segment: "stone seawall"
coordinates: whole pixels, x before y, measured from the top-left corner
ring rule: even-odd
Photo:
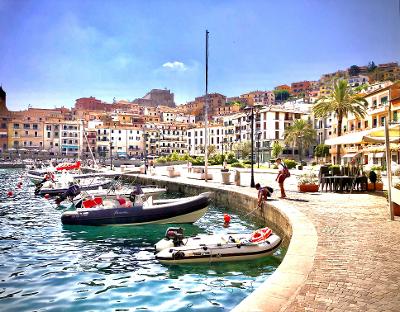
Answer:
[[[257,193],[248,188],[228,186],[196,180],[183,179],[177,178],[173,179],[162,176],[155,177],[143,175],[124,175],[124,179],[130,182],[146,185],[152,184],[167,188],[171,192],[179,192],[189,195],[196,195],[202,192],[214,192],[213,200],[215,204],[243,212],[251,213],[274,229],[283,239],[284,246],[288,246],[287,252],[281,264],[273,274],[258,288],[235,308],[234,312],[263,311],[280,311],[287,307],[305,281],[313,265],[318,240],[316,231],[314,226],[307,217],[285,201],[273,200],[265,202],[262,209],[257,208]]]

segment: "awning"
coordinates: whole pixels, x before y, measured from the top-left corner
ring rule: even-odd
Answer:
[[[379,153],[374,153],[374,157],[377,158],[384,158],[385,157],[385,153],[383,152],[377,152]]]
[[[336,145],[349,144],[372,143],[385,143],[384,127],[375,128],[356,132],[346,134],[341,136],[326,140],[325,143],[327,145]],[[389,142],[400,142],[400,129],[399,125],[391,126],[389,133],[390,137]]]
[[[365,130],[363,131],[355,132],[346,134],[341,136],[326,140],[325,143],[327,145],[334,145],[351,144],[355,144],[362,143],[365,137],[369,134],[370,134],[371,130]]]
[[[344,158],[352,158],[356,156],[358,154],[354,153],[349,153],[342,156]]]

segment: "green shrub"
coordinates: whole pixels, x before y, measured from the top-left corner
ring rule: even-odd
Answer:
[[[180,156],[177,152],[173,152],[170,156],[170,160],[173,161],[178,161],[180,160]]]
[[[317,164],[316,160],[315,162],[314,160],[311,164],[312,166],[316,166]]]
[[[201,166],[205,165],[204,157],[197,157],[193,159],[192,164],[193,165],[197,166]]]
[[[288,169],[292,169],[296,167],[297,164],[296,161],[289,159],[284,159],[283,161],[285,165],[286,165]]]
[[[245,160],[244,159],[243,164],[251,165],[251,160]]]
[[[244,164],[243,164],[239,162],[235,162],[231,164],[231,167],[240,168],[245,168]]]
[[[384,171],[383,166],[375,166],[375,165],[371,167],[371,172],[372,170],[375,171],[383,171],[383,169]]]
[[[209,159],[209,164],[212,165],[218,165],[223,163],[223,155],[221,154],[216,154],[212,155]]]
[[[232,164],[238,162],[238,160],[236,158],[234,153],[232,152],[230,152],[226,155],[225,156],[226,160],[228,164]]]
[[[156,163],[163,164],[167,162],[167,159],[164,157],[158,157],[160,158],[156,159]]]

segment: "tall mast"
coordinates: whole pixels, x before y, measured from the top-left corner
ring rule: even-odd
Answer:
[[[204,113],[205,119],[205,182],[207,182],[208,168],[208,152],[207,154],[208,148],[208,131],[207,127],[208,123],[208,38],[209,32],[210,31],[206,30],[206,61],[205,82],[205,115]]]

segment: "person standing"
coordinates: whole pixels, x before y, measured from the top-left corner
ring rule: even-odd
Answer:
[[[280,198],[286,198],[286,195],[284,187],[284,182],[285,180],[288,176],[288,169],[286,165],[282,162],[281,158],[277,158],[276,161],[276,163],[278,167],[278,174],[276,180],[278,183],[280,188],[281,194]]]

